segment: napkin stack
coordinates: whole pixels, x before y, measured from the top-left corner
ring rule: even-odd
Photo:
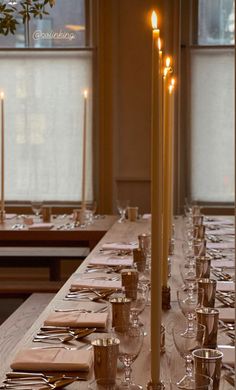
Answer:
[[[136,242],[118,243],[120,242],[112,242],[110,243],[106,243],[102,245],[102,250],[116,250],[127,251],[131,251],[136,248],[138,248],[138,243]]]
[[[44,321],[44,325],[51,326],[65,326],[77,328],[80,327],[88,327],[105,328],[107,324],[108,318],[108,313],[86,313],[70,312],[66,313],[62,312],[54,312],[48,316],[48,318]]]
[[[122,256],[115,256],[99,255],[98,257],[94,258],[91,259],[89,263],[95,265],[114,266],[126,266],[131,267],[133,264],[133,259],[131,256],[127,256],[122,258]]]
[[[235,291],[235,283],[230,281],[217,281],[217,283],[216,290],[219,291],[227,292],[227,291],[231,292],[229,291]]]
[[[14,370],[39,371],[83,371],[88,372],[92,366],[93,358],[92,351],[84,350],[67,350],[63,348],[52,348],[48,347],[50,348],[26,349],[22,350],[18,352],[13,361],[10,367]]]
[[[223,353],[223,357],[222,359],[223,363],[231,365],[235,365],[235,347],[233,346],[224,345],[220,345],[216,348],[219,350]]]
[[[92,280],[80,279],[76,279],[71,285],[71,289],[73,290],[77,290],[85,288],[98,289],[102,289],[104,290],[109,289],[107,290],[114,289],[119,289],[123,286],[121,286],[121,281],[117,281],[97,280]]]
[[[235,309],[233,308],[217,308],[218,311],[219,309],[219,318],[224,321],[227,322],[234,322],[235,318]]]

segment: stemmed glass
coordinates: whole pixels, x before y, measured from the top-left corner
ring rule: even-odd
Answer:
[[[130,315],[130,319],[133,325],[142,325],[139,319],[139,316],[145,308],[147,302],[149,289],[147,285],[140,283],[139,283],[137,288],[134,292],[133,290],[134,296],[133,294],[134,297],[136,292],[136,298],[131,301]]]
[[[125,217],[127,209],[129,205],[129,200],[118,200],[116,201],[117,205],[117,208],[120,215],[120,220],[119,218],[118,222],[121,223],[125,222]]]
[[[197,281],[196,270],[196,266],[194,265],[189,266],[189,268],[186,268],[186,265],[181,263],[179,266],[179,268],[182,279],[184,283],[184,287],[189,293],[190,295],[193,292]]]
[[[143,330],[141,326],[136,324],[130,323],[126,329],[114,328],[114,336],[120,340],[119,348],[119,352],[118,359],[123,363],[125,371],[124,376],[122,383],[122,387],[133,390],[139,390],[143,387],[134,383],[131,377],[132,371],[131,367],[133,363],[136,359],[139,354],[142,347],[144,334],[143,335]]]
[[[188,291],[178,290],[177,291],[177,297],[179,306],[182,312],[187,319],[187,325],[186,332],[188,331],[189,334],[194,333],[194,329],[195,311],[197,307],[201,307],[203,302],[204,294],[204,293],[203,289],[198,289],[194,291],[193,292],[192,290],[190,295]]]
[[[32,200],[31,203],[32,210],[36,217],[36,220],[39,220],[40,213],[42,209],[42,206],[43,202],[39,200]]]
[[[192,323],[192,331],[190,332],[182,326],[175,326],[172,331],[174,343],[178,352],[179,352],[180,356],[185,359],[185,363],[186,369],[185,375],[177,383],[177,387],[184,389],[194,389],[194,383],[195,379],[193,374],[192,361],[193,361],[192,354],[194,350],[202,347],[204,342],[205,332],[205,326],[197,323]]]

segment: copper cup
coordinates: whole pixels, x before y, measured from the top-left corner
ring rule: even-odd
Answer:
[[[205,331],[205,337],[203,346],[209,348],[216,348],[217,344],[218,321],[219,319],[219,310],[213,308],[209,308],[205,307],[204,308],[200,308],[196,309],[197,321],[199,323],[205,326],[206,330]]]
[[[210,276],[211,258],[210,256],[201,256],[196,258],[196,277],[199,278],[209,278]]]
[[[149,233],[145,233],[138,235],[139,244],[139,248],[143,249],[144,252],[146,256],[151,254],[151,234]]]
[[[194,225],[194,235],[195,239],[204,239],[205,237],[205,227],[206,229],[205,225]]]
[[[47,206],[43,206],[42,211],[43,222],[50,222],[51,220],[51,207]]]
[[[205,256],[206,254],[206,241],[205,239],[201,240],[203,239],[194,239],[193,248],[194,246],[194,255],[197,256]]]
[[[195,216],[194,214],[192,218],[193,222],[193,225],[203,225],[203,221],[204,217],[202,214],[195,214]]]
[[[203,289],[203,306],[208,307],[214,308],[215,303],[216,285],[217,284],[216,280],[211,279],[207,278],[202,278],[198,280],[198,287],[199,289]]]
[[[105,384],[114,383],[116,378],[117,370],[117,362],[119,350],[119,346],[120,342],[118,338],[101,338],[94,340],[90,343],[93,345],[94,355],[94,369],[95,379],[100,380],[100,384]]]
[[[197,215],[201,215],[200,210],[201,212],[201,209],[199,205],[193,205],[192,208],[192,213],[194,216]]]
[[[110,299],[110,302],[112,306],[112,327],[117,328],[118,328],[122,331],[124,331],[128,328],[130,317],[130,315],[131,299],[124,297],[118,297]]]
[[[197,349],[191,354],[193,355],[195,372],[196,374],[200,374],[208,376],[213,379],[213,390],[218,390],[219,388],[221,372],[221,369],[223,353],[221,351],[213,349]]]
[[[133,261],[137,268],[138,272],[143,272],[145,271],[146,263],[146,257],[144,252],[143,249],[139,248],[137,248],[133,250]]]
[[[134,299],[136,299],[137,295],[138,275],[138,271],[133,269],[124,269],[121,271],[121,275],[122,285],[125,289],[125,293],[127,298]]]
[[[133,222],[137,221],[138,217],[138,207],[129,207],[127,208],[128,220],[132,222]]]

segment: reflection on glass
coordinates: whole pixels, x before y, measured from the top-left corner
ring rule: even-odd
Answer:
[[[85,41],[85,0],[57,0],[53,8],[48,7],[49,15],[44,15],[42,19],[35,18],[31,17],[29,24],[29,47],[40,48],[45,48],[82,47],[86,46]],[[15,35],[9,34],[6,36],[0,35],[0,47],[13,47],[22,48],[27,47],[27,26],[22,23],[22,20],[17,18],[18,23]],[[14,6],[19,10],[21,9],[19,5]]]
[[[234,0],[199,0],[198,23],[198,44],[203,45],[234,45],[234,28],[235,24],[234,15]]]

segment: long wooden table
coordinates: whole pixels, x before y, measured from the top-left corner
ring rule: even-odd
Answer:
[[[113,225],[79,268],[69,279],[33,325],[26,333],[24,337],[17,343],[13,344],[11,340],[5,340],[4,347],[4,353],[1,357],[0,382],[4,379],[6,371],[9,371],[9,366],[17,351],[23,347],[38,346],[43,344],[32,342],[33,337],[42,325],[46,317],[57,308],[71,308],[80,306],[84,307],[85,303],[70,302],[63,300],[69,289],[72,282],[78,275],[78,273],[83,273],[87,264],[92,257],[96,256],[102,243],[118,241],[130,241],[137,240],[138,234],[151,231],[149,221],[141,220],[137,222],[127,222],[123,224],[117,223]],[[168,390],[170,378],[175,378],[184,372],[184,363],[175,349],[171,332],[174,325],[180,321],[184,321],[184,318],[179,309],[176,300],[176,290],[180,287],[182,283],[179,276],[178,265],[183,260],[182,255],[182,240],[181,217],[176,222],[176,240],[175,253],[172,259],[172,275],[169,281],[171,288],[172,304],[171,310],[164,312],[162,321],[166,328],[166,351],[161,358],[161,377],[165,384]],[[150,341],[150,307],[147,305],[141,316],[147,335],[144,339],[143,347],[139,356],[133,364],[133,374],[135,381],[145,387],[150,379],[150,364],[151,360]],[[225,344],[230,344],[230,339],[222,333],[220,336]],[[224,390],[233,388],[228,383],[223,381],[222,384]],[[79,385],[75,383],[68,386],[68,389],[77,389]],[[90,340],[101,336],[101,334],[93,334],[89,336]],[[80,389],[87,389],[87,383],[81,382]],[[93,307],[99,303],[86,303],[86,307]],[[122,372],[118,371],[118,376],[123,376]],[[80,345],[78,341],[74,341],[75,345]],[[0,351],[2,349],[0,344]]]
[[[95,219],[93,223],[83,228],[77,227],[67,230],[67,226],[73,222],[69,217],[63,218],[53,218],[53,228],[49,230],[29,230],[26,226],[22,229],[13,229],[20,222],[19,218],[15,218],[4,221],[0,226],[0,267],[49,267],[49,274],[50,280],[56,281],[61,279],[61,273],[60,268],[62,259],[67,260],[74,259],[83,260],[96,245],[118,218],[115,216],[105,216],[102,218]]]
[[[71,229],[67,229],[66,223],[73,223],[73,221],[67,217],[62,219],[60,218],[53,218],[52,220],[53,228],[49,230],[29,230],[26,225],[21,229],[13,229],[14,225],[22,222],[17,218],[6,220],[0,224],[0,247],[14,246],[23,247],[31,247],[35,246],[38,247],[42,246],[47,247],[67,247],[65,246],[74,247],[88,247],[92,250],[117,219],[117,216],[107,215],[102,218],[95,219],[93,223],[84,227],[76,227]]]

